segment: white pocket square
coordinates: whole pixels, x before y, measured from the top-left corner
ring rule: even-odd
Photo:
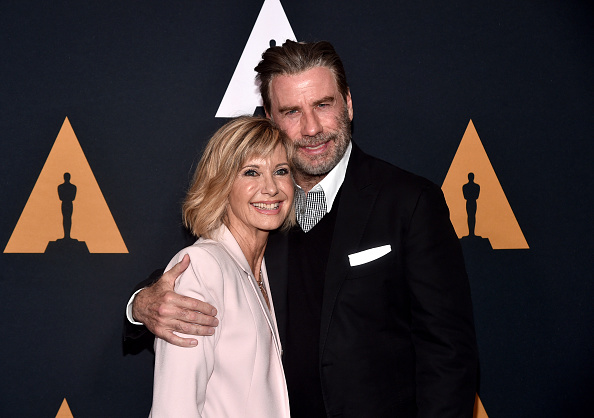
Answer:
[[[391,252],[391,245],[385,245],[369,249],[349,255],[348,254],[349,262],[351,267],[361,265],[375,260]]]

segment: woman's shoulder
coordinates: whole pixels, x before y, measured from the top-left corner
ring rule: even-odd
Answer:
[[[190,258],[190,268],[197,270],[224,270],[227,265],[233,262],[233,260],[220,242],[210,239],[204,239],[200,238],[194,244],[183,249],[174,257],[174,260],[181,261],[184,255],[188,254]]]
[[[192,245],[185,248],[186,251],[195,253],[208,254],[212,256],[218,256],[224,254],[225,252],[223,245],[219,242],[212,239],[200,238]]]
[[[224,290],[229,284],[235,282],[234,278],[237,277],[237,267],[233,260],[225,250],[221,243],[213,240],[199,240],[194,244],[183,249],[172,259],[168,268],[170,268],[178,262],[187,254],[190,258],[190,264],[187,268],[176,280],[175,291],[183,295],[193,297],[215,305],[222,310]]]

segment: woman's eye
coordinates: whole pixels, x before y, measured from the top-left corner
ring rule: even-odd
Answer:
[[[289,174],[289,170],[286,168],[281,168],[277,170],[276,170],[275,174],[278,175],[283,176]]]
[[[258,175],[257,171],[252,169],[249,169],[244,172],[244,176],[256,176]]]

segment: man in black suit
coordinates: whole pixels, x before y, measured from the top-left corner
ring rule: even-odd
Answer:
[[[469,286],[459,243],[449,219],[449,213],[440,189],[430,182],[363,153],[351,140],[352,101],[341,60],[328,42],[304,44],[288,41],[283,45],[269,48],[256,68],[266,114],[284,130],[296,145],[295,166],[297,226],[287,233],[271,234],[266,252],[266,260],[273,300],[284,349],[283,361],[289,390],[292,417],[472,417],[476,389],[478,361]],[[197,341],[175,336],[172,331],[203,335],[211,333],[216,320],[204,313],[213,313],[214,307],[172,293],[172,282],[187,265],[180,264],[156,283],[138,293],[132,308],[133,317],[144,323],[157,335],[175,344],[189,346]]]

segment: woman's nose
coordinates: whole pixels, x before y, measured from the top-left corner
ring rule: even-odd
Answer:
[[[268,175],[264,177],[264,187],[263,189],[264,193],[268,194],[272,196],[276,195],[278,192],[278,187],[275,180],[272,175]]]

